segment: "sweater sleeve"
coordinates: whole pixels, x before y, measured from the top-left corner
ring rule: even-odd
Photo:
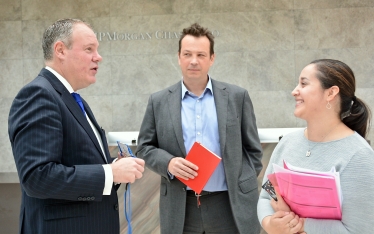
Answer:
[[[322,233],[329,234],[340,234],[371,233],[373,228],[372,225],[372,220],[374,220],[374,202],[372,202],[374,190],[374,154],[372,150],[368,148],[364,148],[356,152],[346,166],[340,173],[341,186],[343,195],[342,210],[342,220],[322,220],[307,218],[303,229],[309,234],[318,234]]]
[[[263,189],[261,189],[257,206],[257,213],[258,219],[261,225],[262,225],[262,220],[267,216],[271,216],[274,212],[273,208],[272,208],[270,203],[270,199],[272,199],[268,193]],[[281,143],[280,141],[275,148],[271,156],[263,178],[262,185],[268,180],[267,175],[273,173],[273,163],[279,159],[280,157],[280,150],[279,149],[284,142],[283,138]]]

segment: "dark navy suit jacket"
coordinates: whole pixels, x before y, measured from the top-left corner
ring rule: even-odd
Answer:
[[[10,110],[8,126],[9,136],[22,189],[22,201],[20,213],[20,233],[119,233],[119,224],[118,201],[115,187],[112,188],[111,195],[106,196],[102,195],[105,181],[105,176],[102,164],[106,163],[105,159],[97,139],[92,129],[75,100],[61,82],[49,70],[43,69],[35,79],[20,90],[13,102]],[[92,122],[100,133],[108,163],[112,161],[109,153],[104,130],[98,125],[92,112],[87,103],[83,100],[86,112]]]

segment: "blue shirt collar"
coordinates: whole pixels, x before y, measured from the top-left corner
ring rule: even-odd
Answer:
[[[204,95],[207,91],[208,90],[209,90],[213,96],[213,92],[211,78],[208,74],[208,82],[203,93]],[[184,98],[186,93],[189,92],[189,91],[184,84],[183,80],[183,78],[181,82],[182,88],[182,97],[181,97],[183,101],[183,97]]]

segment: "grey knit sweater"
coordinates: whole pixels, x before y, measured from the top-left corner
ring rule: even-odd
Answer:
[[[352,135],[338,140],[327,142],[318,143],[309,141],[305,138],[303,130],[298,130],[284,136],[275,148],[265,173],[263,184],[267,179],[267,175],[273,172],[273,163],[277,164],[283,167],[283,159],[294,166],[321,171],[329,171],[333,165],[340,174],[341,185],[343,198],[342,207],[342,220],[327,220],[307,218],[305,222],[304,229],[308,234],[343,234],[347,233],[360,234],[373,233],[374,211],[374,151],[366,141],[356,132]],[[264,217],[274,214],[274,212],[270,204],[270,196],[262,189],[258,203],[258,217],[261,224]],[[312,148],[310,157],[306,157],[306,153],[309,148]]]

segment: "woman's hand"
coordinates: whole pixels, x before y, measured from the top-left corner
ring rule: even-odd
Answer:
[[[270,202],[273,209],[275,211],[277,215],[273,217],[273,222],[270,223],[271,226],[275,226],[275,228],[279,230],[283,230],[283,232],[279,232],[279,233],[303,233],[304,225],[304,219],[293,213],[290,208],[279,193],[278,192],[276,188],[275,190],[278,202],[273,199],[272,198]],[[293,215],[292,219],[288,220],[288,219],[278,220],[275,218],[280,218],[282,213],[280,212],[285,212],[282,214],[286,214],[289,213]],[[286,221],[285,220],[289,222],[285,223],[284,222]],[[274,233],[278,233],[278,232],[274,232]],[[289,232],[285,231],[288,230]],[[287,215],[283,216],[284,217]]]
[[[287,224],[294,218],[294,214],[295,213],[291,212],[278,211],[273,214],[273,215],[265,217],[262,221],[262,225],[265,231],[269,234],[291,234],[289,225]]]
[[[276,187],[275,190],[278,202],[273,199],[271,199],[271,203],[270,201],[272,207],[275,212],[280,211],[285,211],[290,212],[291,210],[287,204],[283,199],[281,195],[278,192]]]
[[[262,222],[262,225],[265,231],[269,234],[289,234],[302,233],[303,223],[303,219],[300,219],[299,216],[294,214],[293,212],[278,211],[273,214],[273,215],[265,217]]]

